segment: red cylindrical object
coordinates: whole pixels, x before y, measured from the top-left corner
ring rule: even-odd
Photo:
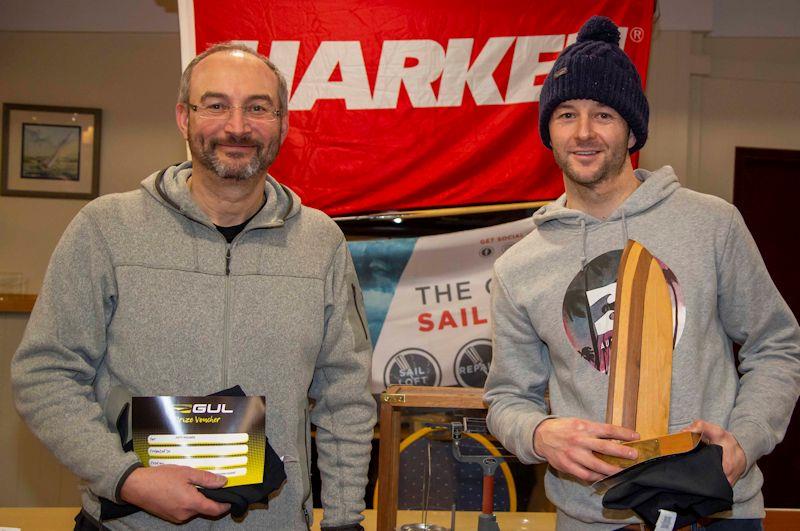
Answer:
[[[494,475],[483,475],[483,482],[482,505],[482,513],[489,515],[493,514],[494,481]]]

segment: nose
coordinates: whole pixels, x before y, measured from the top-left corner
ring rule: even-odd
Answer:
[[[244,111],[241,107],[236,106],[231,107],[229,116],[227,118],[225,126],[225,131],[232,134],[239,135],[250,132],[250,124],[245,118]]]
[[[594,132],[591,117],[585,114],[578,115],[576,135],[581,140],[585,139],[589,139],[594,136]]]

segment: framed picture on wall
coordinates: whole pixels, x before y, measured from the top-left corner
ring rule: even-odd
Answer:
[[[101,110],[93,108],[75,108],[7,103],[3,105],[2,124],[2,174],[0,182],[0,194],[8,196],[90,199],[97,197],[99,192],[99,175],[101,120]]]

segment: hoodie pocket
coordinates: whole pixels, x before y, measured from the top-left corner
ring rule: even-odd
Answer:
[[[296,493],[299,504],[298,508],[301,514],[302,519],[306,524],[310,529],[311,521],[311,517],[308,512],[306,501],[311,497],[311,490],[306,467],[303,460],[293,456],[281,456],[287,476],[289,482],[295,485]]]
[[[734,504],[739,504],[751,501],[757,496],[761,496],[761,490],[763,486],[763,474],[755,463],[739,478],[733,487],[733,498]],[[763,500],[760,502],[763,504]]]

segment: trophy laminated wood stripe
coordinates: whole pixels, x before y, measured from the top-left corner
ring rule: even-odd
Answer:
[[[622,337],[619,332],[620,328],[628,328],[628,311],[619,303],[624,275],[625,264],[628,264],[632,246],[626,244],[618,268],[617,282],[615,296],[615,300],[612,347],[609,359],[609,380],[606,415],[606,422],[611,424],[622,425],[622,404],[623,394],[613,392],[622,383],[617,384],[617,375],[625,375],[626,358],[617,356],[618,351],[626,352],[628,336]]]
[[[609,389],[606,420],[610,423],[639,431],[642,438],[657,437],[668,433],[672,346],[673,338],[672,310],[669,289],[660,264],[647,249],[637,242],[629,240],[621,258],[618,274],[615,303],[614,330],[610,364]]]
[[[636,401],[638,394],[639,356],[640,342],[636,335],[642,330],[633,323],[640,323],[643,310],[644,299],[635,300],[632,295],[635,281],[641,283],[647,280],[639,269],[641,264],[649,264],[651,256],[644,247],[629,241],[620,260],[616,288],[612,347],[610,361],[610,377],[608,397],[607,422],[613,424],[635,429]]]
[[[669,289],[660,263],[654,258],[650,264],[647,288],[645,292],[645,312],[643,318],[639,383],[639,395],[636,422],[636,429],[643,438],[657,437],[667,434],[669,430],[673,343],[673,330],[672,307]]]

